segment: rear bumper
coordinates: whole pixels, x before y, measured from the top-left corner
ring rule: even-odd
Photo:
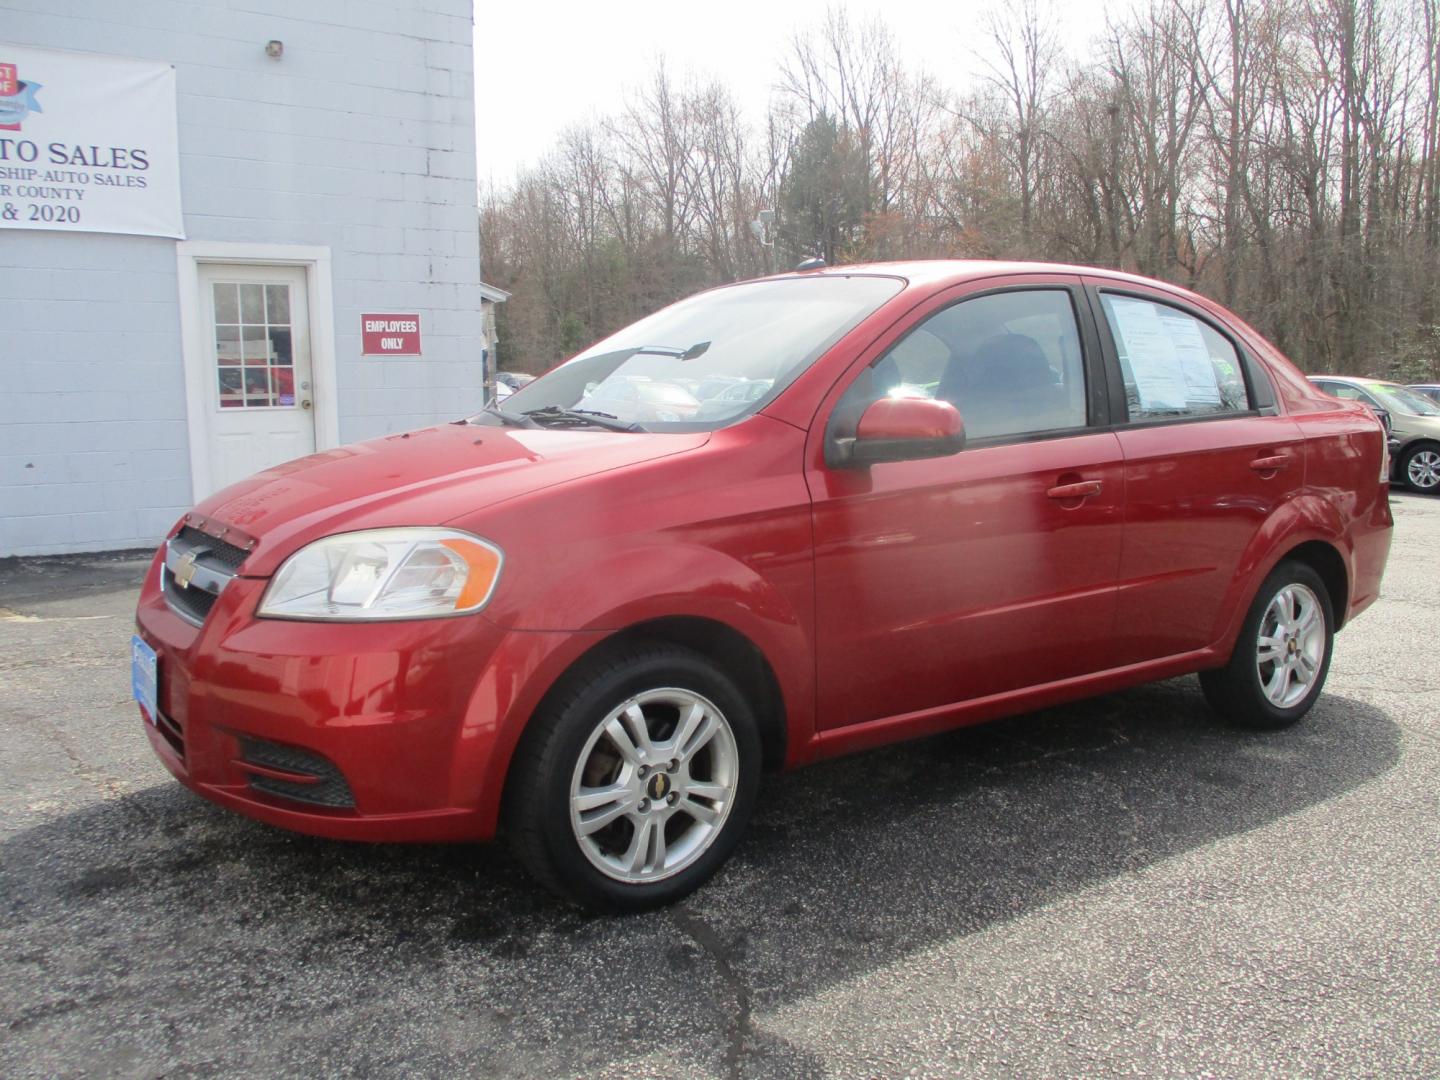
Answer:
[[[398,842],[484,840],[494,835],[505,771],[513,745],[555,668],[560,671],[577,644],[575,634],[507,634],[482,616],[371,624],[307,623],[253,618],[265,580],[237,577],[225,589],[201,627],[192,626],[169,609],[158,587],[158,570],[152,567],[137,609],[138,632],[158,653],[160,719],[143,721],[153,751],[180,782],[202,796],[239,813],[299,832],[340,839]]]

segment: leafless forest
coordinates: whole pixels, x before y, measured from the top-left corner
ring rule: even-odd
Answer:
[[[656,68],[621,113],[566,133],[543,162],[482,199],[482,256],[486,278],[515,294],[501,309],[499,359],[505,368],[539,371],[629,321],[702,287],[783,269],[813,254],[835,263],[916,257],[1023,258],[1121,267],[1182,284],[1220,300],[1257,326],[1304,368],[1417,380],[1440,378],[1440,0],[1150,0],[1112,13],[1094,45],[1063,40],[1044,0],[1021,0],[977,21],[975,48],[955,47],[962,90],[906,64],[906,45],[882,23],[857,21],[839,9],[791,42],[763,122],[747,120],[728,87]],[[751,228],[763,209],[775,213],[764,237]]]

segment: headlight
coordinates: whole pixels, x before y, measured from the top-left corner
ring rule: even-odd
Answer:
[[[309,544],[284,562],[264,594],[257,614],[263,617],[344,621],[427,618],[477,612],[488,602],[499,576],[504,556],[497,546],[467,533],[443,528],[393,528],[338,534]]]

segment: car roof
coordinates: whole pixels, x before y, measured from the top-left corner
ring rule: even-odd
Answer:
[[[1172,283],[1106,268],[1063,263],[1026,261],[934,259],[846,264],[774,274],[771,279],[825,276],[844,276],[867,275],[901,277],[913,284],[955,284],[992,277],[1041,273],[1081,275],[1106,278],[1119,282],[1136,284],[1165,290],[1184,296],[1196,296],[1192,291]]]

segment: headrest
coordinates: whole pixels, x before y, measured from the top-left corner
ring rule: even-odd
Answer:
[[[1055,387],[1055,377],[1042,349],[1033,339],[1025,335],[1006,333],[987,339],[976,348],[974,364],[979,381],[986,385],[1012,392]]]

